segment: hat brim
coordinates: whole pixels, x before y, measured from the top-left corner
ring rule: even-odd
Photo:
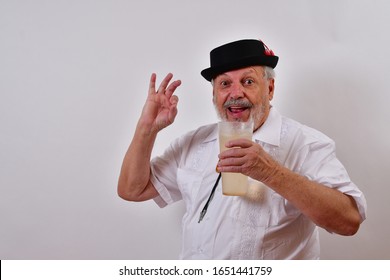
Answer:
[[[251,66],[268,66],[272,68],[275,68],[278,62],[278,56],[257,56],[255,57],[248,57],[239,60],[235,62],[231,62],[228,64],[208,68],[201,71],[201,75],[208,81],[210,81],[217,76],[221,74],[229,71],[243,68]]]

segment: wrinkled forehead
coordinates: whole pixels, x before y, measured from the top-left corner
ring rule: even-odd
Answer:
[[[265,71],[264,67],[262,66],[249,66],[251,67],[240,68],[242,69],[237,69],[225,72],[217,76],[212,80],[217,80],[223,78],[228,78],[241,77],[247,75],[255,75],[259,77],[264,77]]]

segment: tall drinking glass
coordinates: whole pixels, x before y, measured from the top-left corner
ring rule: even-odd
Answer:
[[[252,140],[253,132],[253,121],[243,122],[234,122],[222,121],[218,123],[220,153],[228,149],[225,145],[228,141],[235,139],[239,139],[243,138],[245,139]],[[222,172],[222,190],[224,195],[237,196],[242,196],[246,194],[248,186],[248,176],[239,173]]]

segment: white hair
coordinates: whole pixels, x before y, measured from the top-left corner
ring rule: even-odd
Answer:
[[[272,68],[268,66],[264,66],[263,69],[264,67],[264,78],[267,79],[274,79],[276,75],[275,74],[275,70]]]

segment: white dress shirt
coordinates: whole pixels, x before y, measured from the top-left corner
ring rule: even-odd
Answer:
[[[215,170],[218,160],[219,150],[217,124],[212,124],[192,131],[177,139],[167,148],[163,155],[152,160],[152,182],[160,195],[154,199],[161,208],[180,200],[185,202],[186,211],[182,221],[182,246],[181,259],[318,259],[320,254],[318,230],[315,224],[284,198],[260,182],[250,179],[248,194],[244,197],[226,196],[222,194],[220,181],[203,221],[198,223],[200,213],[209,196],[218,175]],[[366,201],[363,194],[350,179],[345,169],[336,157],[334,142],[322,133],[280,115],[273,107],[266,121],[254,134],[253,139],[259,144],[277,161],[291,170],[317,182],[338,190],[351,196],[356,200],[362,221],[365,219]]]

